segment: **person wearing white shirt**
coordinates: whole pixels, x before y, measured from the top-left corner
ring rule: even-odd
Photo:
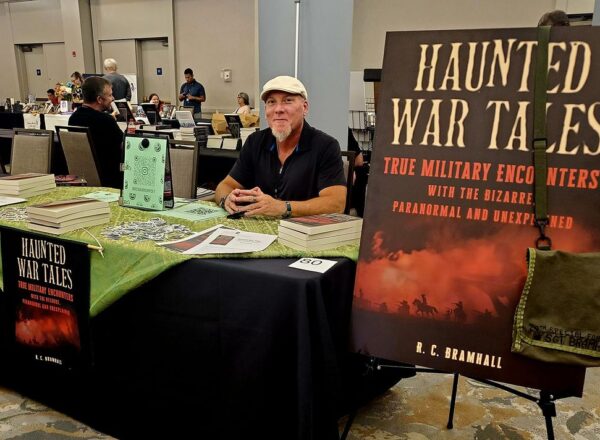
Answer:
[[[248,94],[244,92],[240,92],[237,97],[238,107],[235,111],[236,114],[248,114],[251,112],[251,108],[249,104],[249,98]]]

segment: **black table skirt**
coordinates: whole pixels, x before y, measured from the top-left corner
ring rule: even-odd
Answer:
[[[152,421],[170,413],[169,426],[177,419],[188,429],[194,428],[214,438],[237,438],[245,432],[260,434],[261,438],[327,438],[335,432],[336,412],[342,386],[339,360],[345,349],[351,304],[355,263],[341,259],[325,276],[286,267],[294,260],[250,260],[192,260],[173,269],[129,295],[95,319],[93,325],[97,369],[122,380],[135,406],[151,402]]]
[[[91,321],[94,365],[78,377],[72,374],[45,376],[21,369],[0,374],[0,383],[10,386],[117,438],[298,439],[337,439],[337,417],[410,374],[402,370],[384,372],[374,380],[362,376],[365,358],[346,353],[355,265],[351,260],[341,259],[324,275],[288,268],[293,259],[194,260],[176,266],[145,285],[131,292]]]

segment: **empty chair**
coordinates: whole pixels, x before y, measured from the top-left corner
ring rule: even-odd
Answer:
[[[101,177],[101,170],[99,170],[96,152],[87,127],[63,126],[57,126],[56,128],[65,157],[69,173],[86,179],[89,186],[102,186]]]
[[[342,151],[342,157],[345,158],[344,163],[344,171],[346,175],[346,184],[347,192],[346,203],[344,213],[348,214],[350,212],[352,199],[352,192],[354,180],[354,170],[355,164],[356,152],[352,151]]]
[[[11,163],[10,171],[12,175],[31,172],[35,173],[50,173],[51,169],[51,165],[53,140],[53,132],[48,130],[27,129],[15,128],[12,142]]]
[[[173,191],[174,197],[196,198],[196,192],[198,153],[198,141],[169,140],[169,146]]]

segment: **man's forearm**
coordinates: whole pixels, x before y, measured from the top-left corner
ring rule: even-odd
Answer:
[[[221,182],[217,187],[215,190],[215,201],[217,204],[220,203],[221,199],[225,197],[231,193],[235,188],[225,182]]]
[[[344,190],[344,195],[339,194],[333,195],[322,195],[315,198],[304,201],[291,201],[292,211],[292,215],[293,217],[330,213],[343,213],[344,211],[346,199],[345,194],[345,187]]]

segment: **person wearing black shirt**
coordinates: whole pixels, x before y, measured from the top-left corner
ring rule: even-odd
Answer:
[[[351,128],[349,126],[348,131],[348,151],[354,151],[356,154],[354,164],[354,178],[352,194],[351,207],[356,209],[358,216],[363,217],[367,182],[369,169],[367,164],[365,164],[364,157],[361,149],[355,137]]]
[[[287,76],[279,76],[269,81],[264,85],[261,98],[265,103],[266,116],[269,128],[249,136],[239,158],[227,177],[219,184],[215,192],[215,198],[228,213],[242,212],[247,216],[261,216],[284,217],[343,212],[346,200],[346,183],[339,144],[334,138],[310,126],[304,119],[308,111],[307,90],[298,79]]]
[[[101,77],[90,77],[82,84],[83,105],[74,112],[69,119],[69,125],[76,126],[89,127],[91,138],[95,148],[98,171],[103,186],[121,188],[122,184],[122,176],[120,171],[121,149],[123,134],[114,118],[109,114],[104,112],[110,110],[113,99],[111,82]]]

